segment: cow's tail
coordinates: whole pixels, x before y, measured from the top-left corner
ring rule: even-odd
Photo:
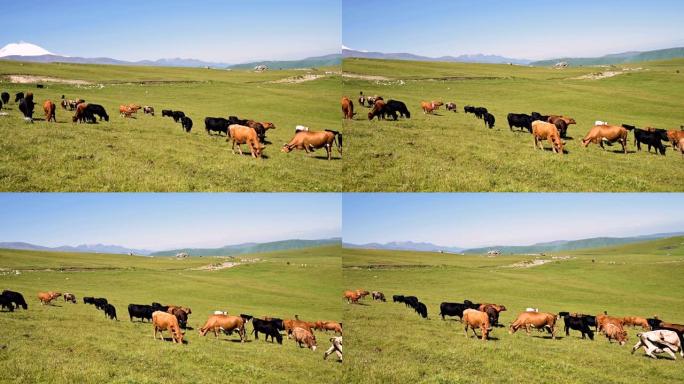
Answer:
[[[342,155],[343,139],[342,134],[338,131],[337,131],[326,129],[326,131],[333,133],[334,137],[334,142],[336,145],[339,153]]]

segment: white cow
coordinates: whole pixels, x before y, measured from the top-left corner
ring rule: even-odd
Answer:
[[[676,356],[675,353],[679,351],[680,355],[684,358],[684,352],[682,349],[681,342],[677,333],[669,330],[656,330],[637,334],[638,341],[632,350],[632,354],[640,347],[644,348],[646,354],[654,359],[657,358],[653,353],[660,353],[667,352],[672,358],[676,360]]]
[[[598,120],[596,121],[595,122],[595,126],[608,125],[608,123],[603,121]]]
[[[297,125],[295,129],[295,133],[301,132],[304,131],[309,131],[309,127],[301,125]]]
[[[539,312],[538,308],[528,308],[527,307],[526,312]]]
[[[228,312],[224,311],[214,311],[214,315],[228,315]]]

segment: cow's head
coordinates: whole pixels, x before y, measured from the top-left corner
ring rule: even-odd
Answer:
[[[287,143],[282,146],[284,147],[281,147],[281,152],[288,153],[293,149],[291,148]]]

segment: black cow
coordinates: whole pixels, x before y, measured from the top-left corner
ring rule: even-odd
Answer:
[[[8,103],[10,99],[10,94],[7,92],[2,92],[1,96],[0,94],[0,99],[4,104],[8,104]]]
[[[33,101],[33,95],[29,93],[26,97],[20,100],[19,104],[19,108],[20,110],[23,114],[25,118],[32,118],[34,111],[35,104]]]
[[[400,117],[410,118],[410,113],[405,103],[395,100],[389,100],[385,105],[383,109],[383,113],[385,114],[385,118],[390,117],[394,120],[397,120],[397,112]]]
[[[14,312],[14,306],[10,299],[7,297],[3,295],[0,295],[0,309],[5,308],[6,308],[10,311],[8,312]]]
[[[444,321],[446,316],[458,316],[462,322],[462,319],[464,310],[470,308],[462,303],[458,303],[442,302],[440,305],[440,315]]]
[[[105,314],[105,316],[113,320],[118,320],[117,318],[116,311],[115,307],[111,304],[107,303],[103,308],[103,310]]]
[[[560,135],[560,137],[565,138],[567,133],[568,126],[564,119],[556,119],[556,120],[554,124],[556,127]]]
[[[206,117],[205,120],[205,128],[208,134],[211,135],[211,131],[217,132],[220,134],[222,132],[229,136],[228,130],[228,126],[231,124],[230,121],[224,118],[220,118]]]
[[[177,318],[179,325],[181,329],[187,329],[187,323],[188,317],[187,313],[183,310],[179,308],[175,308],[177,309],[174,309],[172,314]]]
[[[549,115],[541,115],[540,113],[536,112],[532,112],[530,116],[531,116],[532,122],[539,120],[546,122],[548,121]]]
[[[14,102],[16,103],[21,101],[25,96],[23,92],[19,92],[17,93],[16,93]]]
[[[191,130],[193,125],[193,121],[188,117],[185,116],[180,119],[180,120],[182,127],[185,131],[189,133]]]
[[[569,330],[571,329],[581,331],[583,340],[587,335],[591,341],[594,339],[594,334],[590,327],[590,318],[594,318],[594,325],[595,323],[595,316],[583,315],[570,316],[570,314],[566,312],[562,312],[558,315],[562,316],[564,320],[566,336],[569,336]]]
[[[162,110],[162,117],[173,117],[173,111],[171,110]]]
[[[157,302],[153,302],[151,305],[151,306],[153,309],[153,311],[157,311],[168,312],[168,310],[169,306],[164,306]]]
[[[104,120],[108,122],[109,121],[109,117],[105,110],[103,106],[96,104],[92,104],[92,103],[87,105],[84,111],[86,118],[90,118],[94,119],[94,118],[96,114],[101,122],[104,118]]]
[[[404,302],[407,307],[410,307],[415,309],[418,303],[419,302],[417,297],[413,296],[405,296],[404,298]]]
[[[402,295],[393,295],[393,302],[398,302],[403,303],[404,301],[404,296]]]
[[[4,297],[14,304],[17,310],[20,307],[27,311],[28,306],[22,294],[18,292],[8,290],[4,290],[0,296]]]
[[[241,119],[236,116],[229,116],[228,119],[230,125],[237,124],[245,126],[247,126],[249,121],[248,119]]]
[[[482,305],[479,303],[474,303],[471,301],[467,299],[465,300],[464,301],[464,305],[469,309],[474,309],[479,310],[479,307]]]
[[[93,302],[93,303],[97,309],[104,310],[105,305],[109,303],[108,302],[107,299],[103,298],[95,298]]]
[[[474,110],[474,112],[475,116],[479,119],[483,119],[484,117],[488,112],[487,108],[481,107],[476,107]]]
[[[510,130],[513,130],[513,127],[518,127],[522,129],[527,129],[531,134],[532,130],[531,122],[532,124],[532,117],[526,114],[520,114],[510,113],[507,115],[507,119],[509,126]]]
[[[651,132],[637,128],[633,129],[635,139],[635,143],[639,151],[641,150],[641,143],[648,145],[648,150],[649,154],[652,146],[662,155],[665,155],[665,148],[661,140],[662,138],[661,134],[657,132]]]
[[[152,313],[156,310],[152,306],[148,305],[128,304],[128,311],[131,322],[135,318],[140,318],[141,322],[146,319],[151,322],[152,318]]]
[[[282,327],[282,320],[278,319],[269,320],[265,320],[254,318],[252,320],[253,328],[253,332],[257,341],[259,332],[265,334],[265,340],[268,341],[268,337],[271,337],[272,341],[277,340],[278,344],[282,344],[282,336],[279,331],[278,322]]]
[[[174,120],[174,122],[178,123],[181,118],[186,116],[185,115],[184,112],[180,111],[173,111],[171,116]]]
[[[96,299],[93,297],[83,297],[83,303],[86,304],[95,304],[94,300]]]
[[[421,302],[417,302],[417,303],[414,309],[421,317],[425,318],[429,317],[428,316],[427,308],[425,304]]]
[[[476,107],[467,105],[468,106],[464,106],[464,111],[467,115],[467,113],[471,113],[475,114],[475,108]]]
[[[495,118],[492,114],[487,112],[483,116],[483,118],[486,128],[488,125],[489,129],[491,129],[494,127],[495,123]]]
[[[240,314],[240,316],[244,321],[248,322],[253,319],[253,316],[248,314]],[[294,316],[297,317],[297,315]]]

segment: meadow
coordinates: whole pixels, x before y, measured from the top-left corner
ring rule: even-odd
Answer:
[[[2,328],[0,356],[0,382],[71,383],[203,383],[227,381],[240,383],[283,382],[329,383],[341,375],[341,366],[334,355],[325,362],[322,353],[329,347],[331,334],[315,331],[319,345],[317,351],[297,347],[294,341],[284,338],[282,346],[248,335],[248,341],[240,344],[238,334],[220,336],[217,341],[211,333],[204,337],[198,336],[198,330],[214,310],[222,310],[232,314],[266,315],[293,318],[296,313],[304,320],[341,320],[340,292],[342,287],[340,248],[336,246],[321,247],[241,256],[233,259],[243,264],[231,268],[213,271],[195,269],[225,260],[217,257],[194,257],[180,260],[168,257],[142,257],[136,256],[0,250],[0,287],[22,292],[28,303],[28,311],[0,312]],[[152,302],[189,306],[192,310],[185,337],[187,344],[181,345],[153,339],[153,327],[147,322],[129,321],[127,307],[129,303],[148,304]],[[106,297],[117,309],[118,321],[109,320],[93,306],[82,304],[82,296]],[[37,291],[52,290],[76,293],[78,304],[65,303],[60,297],[53,305],[41,306],[36,297]]]
[[[597,119],[617,125],[624,123],[677,130],[684,122],[684,110],[681,96],[684,92],[684,59],[626,65],[613,68],[587,67],[559,69],[505,65],[419,62],[345,58],[343,62],[343,93],[355,102],[356,119],[344,123],[349,156],[345,160],[345,184],[349,191],[515,191],[589,191],[684,191],[684,173],[681,155],[668,146],[665,157],[637,151],[630,132],[627,156],[622,154],[620,144],[609,146],[605,151],[592,144],[587,148],[580,147],[581,141]],[[544,114],[561,114],[575,118],[577,125],[570,125],[563,156],[553,154],[547,141],[544,151],[533,149],[533,137],[528,132],[510,131],[506,117],[508,113],[529,113],[534,111]],[[368,108],[360,107],[357,100],[361,90],[367,96],[376,95],[405,102],[412,116],[398,121],[367,121]],[[484,106],[497,118],[494,129],[485,128],[483,121],[463,112],[464,105]],[[457,103],[457,113],[446,111],[443,107],[433,115],[424,115],[419,102],[434,100]],[[598,79],[584,77],[609,71],[620,72],[616,76]]]
[[[338,103],[341,86],[338,68],[324,68],[310,71],[290,70],[257,72],[241,70],[62,64],[41,64],[0,61],[0,91],[8,91],[13,97],[1,110],[9,115],[0,117],[0,191],[157,191],[161,192],[228,191],[340,191],[344,187],[339,177],[342,167],[338,153],[332,161],[327,161],[323,149],[308,157],[302,151],[286,154],[279,149],[293,137],[296,124],[308,126],[313,130],[340,129]],[[204,129],[204,117],[226,117],[230,115],[275,123],[276,129],[267,132],[267,144],[262,161],[251,158],[247,149],[245,156],[234,155],[224,136],[209,136]],[[95,124],[72,124],[71,119],[75,112],[63,110],[59,105],[62,94],[69,99],[81,99],[105,106],[111,121]],[[26,125],[14,99],[15,92],[34,92],[36,105],[35,118],[44,118],[42,104],[47,98],[58,104],[57,123],[37,122]],[[119,105],[132,103],[154,106],[156,117],[139,112],[133,120],[119,117]],[[181,110],[194,121],[192,131],[189,135],[169,117],[161,118],[161,109]],[[35,84],[9,83],[9,75],[48,77],[62,81],[82,80],[88,84],[61,83],[54,80],[38,81],[47,87],[39,90]],[[308,73],[321,76],[314,80],[294,83]]]
[[[386,303],[364,299],[361,305],[344,305],[345,333],[348,355],[345,362],[344,381],[360,383],[410,382],[415,383],[479,383],[486,382],[509,383],[534,382],[572,383],[589,382],[620,383],[648,382],[669,383],[681,382],[682,361],[662,357],[655,361],[645,356],[642,350],[629,354],[640,329],[628,328],[629,338],[625,346],[610,344],[602,334],[595,334],[595,340],[582,340],[579,332],[570,330],[570,336],[565,336],[562,318],[557,323],[557,340],[552,340],[549,334],[535,331],[528,337],[522,330],[510,336],[507,328],[517,315],[528,307],[554,313],[564,311],[597,314],[605,311],[614,316],[658,316],[671,322],[684,323],[684,307],[681,299],[684,287],[680,274],[684,256],[684,236],[635,244],[534,256],[529,255],[485,256],[349,249],[343,249],[343,280],[346,289],[380,290],[388,297]],[[464,336],[464,328],[457,318],[440,319],[439,306],[441,302],[461,302],[465,299],[506,305],[507,311],[501,313],[500,321],[505,327],[493,328],[489,342]],[[428,306],[428,319],[423,319],[404,304],[391,302],[393,294],[414,295]],[[521,267],[519,263],[528,262],[537,258],[552,261],[536,267]]]

